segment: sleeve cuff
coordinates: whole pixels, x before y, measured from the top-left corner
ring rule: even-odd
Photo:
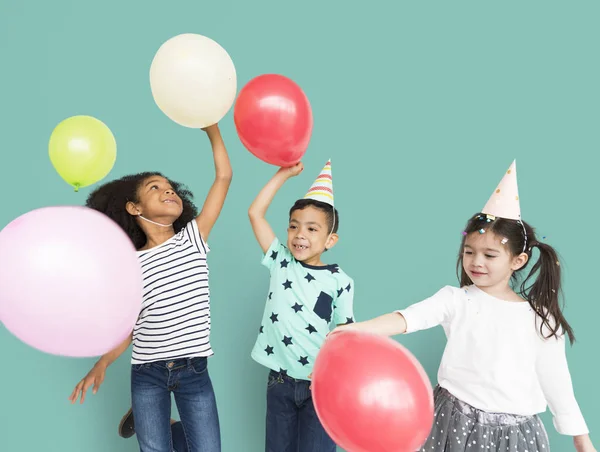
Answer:
[[[275,237],[272,242],[268,250],[264,254],[261,261],[262,265],[266,266],[266,267],[270,268],[274,260],[273,253],[277,254],[280,250],[280,243],[277,237]],[[276,257],[281,257],[280,255]]]
[[[558,433],[569,436],[576,436],[589,434],[589,430],[585,421],[582,415],[564,415],[559,417],[554,417],[553,422],[554,426]]]
[[[200,232],[199,228],[195,219],[193,219],[187,224],[191,229],[190,233],[193,239],[195,245],[197,249],[206,255],[210,252],[210,248],[202,236]]]
[[[407,326],[404,334],[409,334],[417,331],[419,330],[411,327],[415,323],[411,316],[410,312],[406,309],[401,309],[403,310],[398,310],[394,311],[394,313],[402,315],[404,319]]]

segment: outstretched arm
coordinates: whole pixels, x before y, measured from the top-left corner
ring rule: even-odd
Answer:
[[[275,237],[273,230],[265,218],[268,208],[277,192],[289,178],[298,175],[304,169],[301,162],[290,168],[280,168],[277,172],[259,193],[251,205],[248,212],[253,231],[258,242],[264,254],[268,250]]]
[[[407,325],[403,315],[397,312],[389,313],[366,321],[341,325],[334,329],[332,333],[340,332],[346,330],[365,332],[387,336],[393,336],[406,333]]]
[[[196,218],[197,225],[203,240],[207,241],[210,233],[220,214],[230,187],[232,179],[232,169],[224,142],[222,138],[217,123],[205,129],[211,144],[213,153],[215,169],[215,180],[209,191],[200,213]]]

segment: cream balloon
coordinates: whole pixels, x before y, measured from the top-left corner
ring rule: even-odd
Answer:
[[[204,128],[219,122],[231,108],[235,99],[237,88],[237,77],[235,67],[228,53],[217,43],[211,39],[201,35],[188,33],[176,36],[166,41],[159,49],[155,55],[150,68],[150,84],[153,97],[157,105],[165,115],[178,124],[191,128]]]

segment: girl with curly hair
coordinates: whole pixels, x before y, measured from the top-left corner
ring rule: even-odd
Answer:
[[[216,452],[221,450],[220,428],[215,396],[207,368],[207,358],[213,354],[210,342],[210,296],[207,260],[209,235],[220,214],[231,183],[232,170],[226,149],[217,124],[205,129],[212,146],[216,176],[199,214],[192,200],[193,194],[183,186],[156,172],[147,172],[126,176],[103,185],[90,194],[86,205],[105,214],[116,222],[128,235],[136,247],[143,278],[143,298],[140,314],[130,337],[118,347],[101,357],[88,374],[78,383],[69,399],[74,404],[80,396],[83,404],[87,390],[92,386],[94,395],[104,380],[106,369],[133,343],[131,380],[132,408],[121,421],[119,432],[122,437],[129,437],[136,433],[141,452],[201,451]],[[171,421],[171,392],[175,398],[181,421]]]

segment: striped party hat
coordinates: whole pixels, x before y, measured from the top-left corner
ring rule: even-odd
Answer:
[[[304,197],[304,199],[311,199],[329,204],[329,205],[334,206],[334,200],[331,165],[331,160],[328,161],[307,193]]]

